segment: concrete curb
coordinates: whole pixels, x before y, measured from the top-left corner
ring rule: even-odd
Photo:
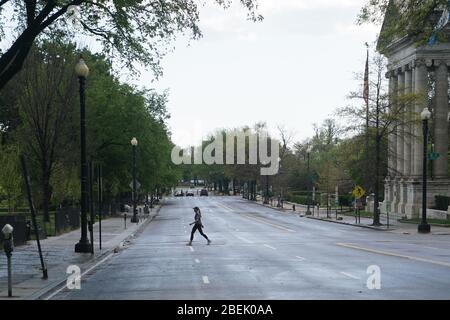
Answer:
[[[309,219],[317,220],[327,222],[345,225],[364,228],[379,231],[391,231],[396,230],[392,228],[386,229],[384,229],[367,225],[358,225],[345,222],[336,221],[323,218],[319,218],[311,216],[301,215],[300,212],[294,211],[287,209],[268,206],[258,202],[252,202],[257,204],[258,205],[278,211],[286,213],[290,213],[293,214],[298,215],[301,217],[305,217]]]
[[[391,231],[396,230],[391,228],[387,229],[383,229],[378,227],[374,227],[369,225],[360,225],[337,221],[321,218],[306,216],[306,218],[316,220],[333,223],[351,226],[358,227],[375,230],[378,231]]]
[[[296,215],[300,215],[302,214],[298,211],[294,211],[289,209],[274,207],[273,207],[269,205],[266,205],[257,201],[251,201],[243,198],[241,199],[246,200],[248,201],[267,208],[282,212],[287,213],[293,214]]]
[[[432,226],[446,228],[450,228],[450,225],[446,224],[440,224],[432,223],[428,222],[429,225]],[[414,225],[418,225],[418,222],[414,222],[403,220],[399,220],[400,223],[410,224]]]
[[[143,230],[159,213],[162,207],[162,205],[156,210],[156,214],[152,215],[147,219],[131,234],[121,241],[118,245],[111,248],[99,255],[95,257],[87,263],[81,267],[86,270],[90,268],[103,259],[113,254],[118,250],[119,250],[123,243],[133,238]],[[30,295],[23,297],[22,300],[40,300],[51,294],[54,291],[58,289],[65,284],[67,280],[67,275],[59,279],[54,281],[43,288]]]

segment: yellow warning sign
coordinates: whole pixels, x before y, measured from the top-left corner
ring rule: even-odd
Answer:
[[[360,199],[365,195],[365,191],[362,187],[358,186],[353,190],[352,194],[356,199]]]

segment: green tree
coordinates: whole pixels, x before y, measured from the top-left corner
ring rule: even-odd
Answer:
[[[79,21],[80,27],[79,33],[92,36],[102,44],[104,52],[109,52],[111,57],[115,58],[130,69],[134,69],[135,64],[139,62],[153,69],[156,74],[160,73],[160,60],[166,48],[178,33],[188,31],[195,40],[201,36],[201,31],[198,25],[199,19],[199,9],[195,0],[164,0],[160,1],[132,0],[50,0],[46,1],[28,0],[24,1],[0,0],[0,41],[4,36],[4,23],[6,15],[12,17],[12,21],[15,25],[18,35],[12,42],[5,52],[0,52],[0,91],[21,68],[35,41],[39,37],[52,37],[56,34],[66,34],[73,35],[77,32],[72,23],[72,18]],[[256,13],[257,5],[256,0],[240,0],[241,4],[249,11],[249,19],[260,21],[261,17]],[[224,7],[228,7],[231,1],[217,0],[212,1]]]
[[[13,145],[4,146],[0,146],[0,195],[4,195],[6,198],[8,206],[8,212],[12,213],[21,201],[22,195],[21,189],[22,185],[22,178],[19,167],[18,163],[19,155],[19,151],[17,147]]]
[[[438,38],[446,38],[443,30],[437,30],[436,26],[444,8],[448,6],[448,0],[368,0],[362,8],[358,17],[358,24],[369,23],[374,23],[378,25],[383,25],[382,31],[379,36],[379,49],[382,53],[387,46],[394,40],[409,36],[418,44],[424,44],[430,39],[435,31]]]
[[[31,160],[39,171],[38,179],[39,183],[40,206],[42,207],[45,221],[49,221],[49,207],[53,190],[50,182],[55,164],[64,152],[69,150],[65,148],[67,128],[66,123],[73,109],[76,95],[76,83],[72,67],[75,61],[73,54],[73,46],[57,42],[44,42],[38,46],[32,48],[21,73],[12,83],[17,90],[16,101],[20,114],[22,124],[16,132],[16,137]]]

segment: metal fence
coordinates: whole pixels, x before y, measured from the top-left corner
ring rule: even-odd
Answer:
[[[80,227],[80,212],[79,208],[66,207],[64,208],[58,208],[55,213],[55,230],[56,236],[64,232],[76,229]]]

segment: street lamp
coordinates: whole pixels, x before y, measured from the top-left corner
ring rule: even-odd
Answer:
[[[281,162],[281,158],[279,156],[278,160],[279,166],[278,164],[279,169],[278,174],[280,183],[279,184],[280,188],[280,192],[278,198],[277,207],[279,207],[283,208],[283,183],[282,179],[284,172]]]
[[[138,140],[134,137],[131,141],[131,143],[133,151],[133,215],[131,221],[133,223],[138,223],[137,212],[137,208],[136,189],[136,148],[138,144]]]
[[[264,204],[267,205],[269,204],[269,175],[266,175],[265,184],[266,186],[265,187]]]
[[[4,236],[4,245],[3,243],[5,253],[7,257],[8,287],[8,297],[12,297],[12,271],[11,260],[13,248],[13,228],[11,225],[7,224],[3,227],[2,232]]]
[[[310,154],[312,150],[312,148],[310,145],[307,149],[307,169],[308,181],[307,179],[308,185],[308,190],[310,187],[311,182],[310,179]],[[310,196],[308,193],[307,202],[307,208],[306,215],[311,215],[310,205],[311,203]]]
[[[86,152],[86,143],[85,110],[85,87],[86,79],[89,74],[89,69],[81,57],[75,68],[75,72],[79,80],[80,110],[80,132],[81,154],[81,239],[75,246],[75,252],[82,253],[86,253],[91,252],[91,246],[87,234],[87,222],[88,200],[88,168]]]
[[[431,112],[425,107],[421,114],[421,118],[423,125],[423,171],[422,204],[422,220],[418,227],[418,233],[430,233],[431,228],[427,221],[427,216],[426,218],[427,212],[427,154],[428,132],[429,128],[428,127],[428,122],[431,117]]]

